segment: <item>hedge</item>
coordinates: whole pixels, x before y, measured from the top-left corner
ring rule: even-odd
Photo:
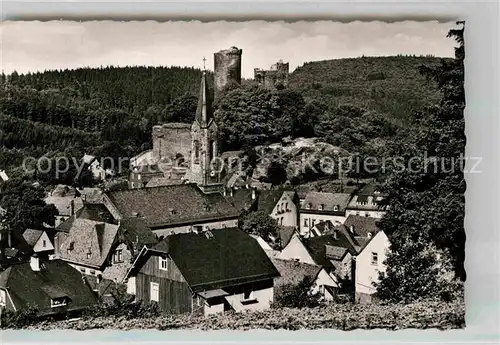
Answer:
[[[446,329],[465,328],[465,306],[463,302],[444,303],[436,302],[421,302],[407,305],[397,304],[382,305],[378,304],[330,304],[312,308],[295,309],[291,308],[273,308],[262,311],[237,313],[231,312],[204,317],[186,314],[180,315],[161,315],[153,318],[150,313],[145,313],[143,317],[131,318],[126,315],[92,317],[87,315],[76,321],[44,321],[34,324],[28,324],[23,328],[41,330],[62,329],[86,330],[99,328],[124,330],[137,329],[156,329],[160,330],[179,329],[195,329],[210,330],[231,329],[238,330],[261,329],[284,329],[288,330],[309,329],[337,329],[341,330],[368,329],[389,329],[393,330],[410,328],[419,329],[431,328]]]

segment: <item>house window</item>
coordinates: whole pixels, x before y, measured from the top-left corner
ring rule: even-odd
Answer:
[[[60,298],[56,299],[52,299],[51,302],[51,306],[52,308],[57,307],[65,306],[66,304],[66,302],[65,298]]]
[[[281,226],[283,224],[284,218],[285,217],[281,217],[280,222]]]
[[[160,270],[164,270],[167,271],[168,269],[167,258],[164,258],[160,256],[159,259],[159,266]]]
[[[87,253],[87,259],[90,259],[91,255],[91,253]]]
[[[314,227],[316,220],[314,219],[312,219],[311,227]]]
[[[373,265],[377,265],[378,263],[378,253],[374,252],[372,252],[371,255],[371,264]]]
[[[153,301],[159,302],[159,284],[154,282],[151,282],[150,285],[150,300]]]
[[[96,274],[95,273],[95,270],[92,269],[88,272],[92,275]]]
[[[286,202],[285,207],[288,212],[288,202]]]
[[[113,255],[113,263],[119,263],[123,262],[123,250],[121,249],[119,249],[115,251]]]
[[[79,270],[81,273],[85,273],[86,270],[84,269],[86,268],[80,267]]]
[[[367,211],[365,214],[365,217],[369,217],[370,215]]]
[[[358,210],[356,213],[357,216],[360,216],[360,212]]]
[[[45,249],[46,246],[46,240],[43,240],[42,245]]]
[[[138,180],[141,180],[141,174],[138,174],[137,177]]]
[[[309,219],[305,218],[304,221],[304,227],[308,227]]]
[[[0,290],[0,306],[6,306],[6,294],[5,290]]]

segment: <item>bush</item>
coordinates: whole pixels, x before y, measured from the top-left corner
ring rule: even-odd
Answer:
[[[15,328],[21,328],[32,325],[39,319],[38,314],[38,309],[32,306],[28,306],[26,309],[22,309],[18,311],[14,311],[2,309],[1,313],[1,317],[0,324],[2,329]]]
[[[302,281],[295,285],[290,284],[284,285],[280,293],[276,297],[276,302],[275,306],[279,307],[298,308],[309,308],[316,307],[320,305],[320,301],[321,295],[318,293],[312,293],[311,289],[314,283],[313,278],[306,276]]]

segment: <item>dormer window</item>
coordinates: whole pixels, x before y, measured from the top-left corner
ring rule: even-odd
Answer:
[[[318,210],[321,211],[324,209],[324,205],[322,204],[321,203],[318,207]]]
[[[51,299],[51,306],[52,308],[65,306],[67,304],[65,296],[61,298],[55,298]]]
[[[168,258],[164,257],[166,258],[160,256],[159,259],[159,269],[162,270],[167,271],[168,269]]]
[[[312,207],[311,203],[309,203],[306,205],[306,209],[311,209],[311,205]]]
[[[338,211],[339,209],[339,205],[335,205],[333,209],[334,211]]]

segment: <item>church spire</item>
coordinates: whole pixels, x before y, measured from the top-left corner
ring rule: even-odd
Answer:
[[[208,85],[206,78],[206,72],[204,69],[202,76],[199,97],[198,102],[195,119],[199,124],[201,128],[207,128],[210,124],[213,119],[212,99],[209,92]]]

